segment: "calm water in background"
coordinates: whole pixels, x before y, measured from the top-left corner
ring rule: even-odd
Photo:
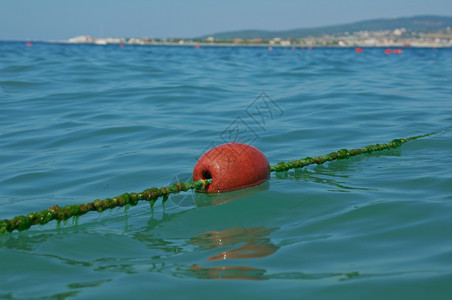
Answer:
[[[277,174],[261,186],[225,194],[210,196],[188,193],[173,196],[162,206],[160,199],[152,210],[148,203],[88,215],[59,224],[55,222],[0,236],[0,299],[200,298],[295,299],[449,299],[452,294],[452,180],[451,172],[452,104],[452,49],[405,49],[402,54],[384,54],[384,49],[366,49],[358,54],[352,48],[303,50],[255,48],[128,46],[61,45],[51,44],[0,43],[0,220],[59,205],[82,203],[188,180],[198,157],[209,148],[230,141],[251,143],[265,153],[271,164],[325,154],[344,148],[354,148],[432,132],[437,134],[405,144],[399,148]]]

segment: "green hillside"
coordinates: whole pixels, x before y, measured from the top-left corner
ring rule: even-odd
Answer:
[[[247,30],[224,32],[210,34],[217,40],[228,40],[236,38],[248,39],[253,38],[260,38],[264,39],[277,37],[282,38],[300,38],[309,36],[334,35],[341,34],[347,32],[366,31],[393,30],[397,28],[404,28],[409,31],[423,31],[427,32],[441,30],[452,26],[452,17],[446,16],[417,16],[413,17],[406,17],[383,19],[377,19],[369,20],[346,24],[330,26],[307,28],[302,28],[290,30],[277,31],[255,30]]]

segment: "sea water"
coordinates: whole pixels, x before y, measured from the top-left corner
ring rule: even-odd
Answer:
[[[153,208],[146,202],[71,219],[0,235],[0,299],[192,299],[452,299],[452,129],[452,49],[404,48],[403,53],[387,54],[380,48],[366,48],[359,54],[352,48],[301,48],[229,47],[78,45],[14,42],[2,42],[0,50],[0,220],[56,206],[77,204],[191,180],[191,172],[198,158],[210,148],[231,141],[253,144],[267,156],[270,164],[326,154],[344,148],[355,148],[433,132],[432,136],[408,142],[403,147],[273,174],[268,182],[256,187],[213,196],[190,192],[171,196],[163,206],[160,198]]]

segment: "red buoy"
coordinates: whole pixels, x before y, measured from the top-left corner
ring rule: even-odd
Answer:
[[[266,181],[270,178],[270,170],[268,161],[264,154],[253,146],[241,143],[232,142],[218,146],[208,151],[199,159],[194,168],[193,173],[193,180],[197,181],[201,179],[213,179],[204,192],[211,193],[226,192],[253,186],[257,185]]]
[[[392,50],[390,49],[385,49],[384,53],[387,54],[391,54],[392,52]]]
[[[363,49],[361,48],[357,48],[356,47],[355,52],[360,53],[364,52],[363,51]]]

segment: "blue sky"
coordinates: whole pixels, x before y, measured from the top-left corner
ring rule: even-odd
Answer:
[[[135,0],[0,0],[0,40],[60,40],[79,35],[90,35],[94,37],[114,36],[119,37],[177,37],[190,38],[217,32],[246,29],[257,29],[276,30],[302,28],[345,23],[376,18],[382,18],[428,14],[452,16],[452,1],[448,0],[282,0]]]

